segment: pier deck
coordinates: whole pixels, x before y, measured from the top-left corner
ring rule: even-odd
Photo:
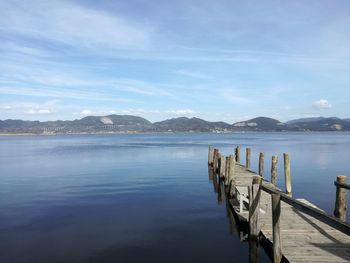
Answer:
[[[289,199],[304,204],[306,208],[311,207],[315,213],[319,211],[321,220],[314,216],[285,202],[281,199],[279,208],[280,212],[278,216],[279,248],[282,253],[280,258],[273,254],[276,248],[272,249],[274,240],[274,234],[273,219],[275,216],[272,211],[272,194],[276,192],[283,194],[283,192],[271,183],[265,180],[260,180],[258,199],[258,231],[257,235],[259,241],[270,247],[271,257],[276,262],[282,261],[283,262],[350,262],[350,246],[349,225],[334,218],[334,226],[332,222],[333,217],[329,216],[330,220],[322,220],[322,216],[326,214],[322,210],[306,200],[302,199]],[[252,212],[252,205],[255,195],[253,194],[254,188],[252,187],[254,178],[261,177],[238,163],[234,163],[233,174],[229,174],[228,169],[223,173],[219,163],[219,167],[210,168],[219,184],[226,184],[225,191],[228,196],[229,204],[239,220],[243,222],[247,222],[251,225],[250,221]],[[268,192],[263,190],[268,188]]]

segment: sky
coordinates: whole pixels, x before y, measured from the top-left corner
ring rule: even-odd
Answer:
[[[154,0],[101,0],[97,1],[51,0],[0,0],[0,119],[51,120],[77,119],[90,115],[127,114],[141,116],[153,121],[183,116],[203,118],[210,121],[225,121],[231,123],[259,116],[266,116],[285,121],[301,117],[324,116],[350,117],[350,1],[321,0],[270,1],[178,0],[174,1]]]

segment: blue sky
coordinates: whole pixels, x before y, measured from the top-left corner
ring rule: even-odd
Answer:
[[[328,116],[349,117],[350,87],[350,1],[181,1],[143,0],[115,1],[21,0],[0,0],[0,119],[17,118],[32,120],[74,119],[89,115],[128,114],[143,116],[152,121],[181,116],[195,117],[233,122],[259,116],[269,116],[284,121],[296,118],[312,116]]]

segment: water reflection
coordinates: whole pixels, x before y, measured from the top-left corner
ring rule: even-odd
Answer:
[[[238,235],[240,242],[246,242],[249,247],[249,262],[252,263],[266,262],[270,262],[270,261],[265,253],[261,251],[259,240],[254,239],[249,237],[249,226],[247,222],[243,222],[239,220],[238,216],[235,214],[234,209],[232,204],[237,200],[232,199],[228,189],[230,188],[225,186],[224,178],[223,180],[216,174],[214,172],[212,167],[208,165],[209,182],[212,182],[214,190],[217,195],[218,204],[221,205],[225,204],[226,211],[229,224],[229,233],[232,235]]]

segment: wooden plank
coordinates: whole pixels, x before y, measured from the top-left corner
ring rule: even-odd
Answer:
[[[350,190],[350,185],[345,183],[340,183],[336,181],[334,183],[335,186],[338,186],[345,189]]]

